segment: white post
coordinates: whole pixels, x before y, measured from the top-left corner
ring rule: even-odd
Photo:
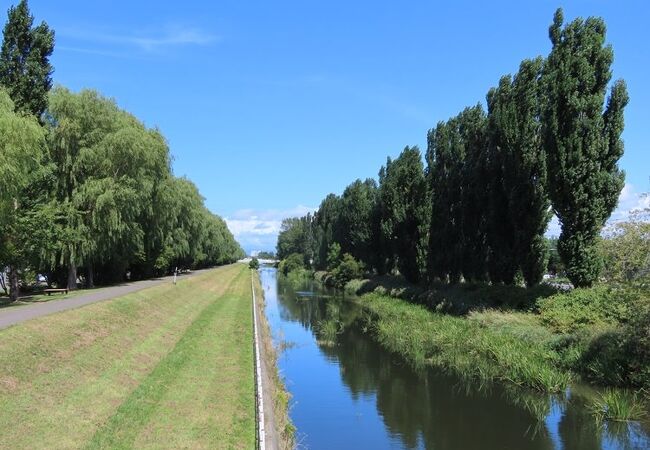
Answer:
[[[174,285],[176,285],[177,274],[178,270],[176,266],[174,273],[173,282]]]

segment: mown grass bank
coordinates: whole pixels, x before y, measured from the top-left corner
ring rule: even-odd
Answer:
[[[29,321],[0,332],[0,442],[7,448],[252,448],[255,444],[255,428],[252,315],[250,296],[250,270],[244,265],[236,263],[178,283],[161,285],[111,300]]]

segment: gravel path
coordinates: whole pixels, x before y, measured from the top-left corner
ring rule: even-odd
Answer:
[[[86,293],[68,299],[56,300],[54,296],[51,302],[47,302],[22,306],[13,307],[0,310],[0,329],[8,327],[34,318],[87,305],[93,303],[118,297],[137,291],[158,285],[164,283],[172,283],[173,276],[167,277],[131,282],[95,290],[90,290]],[[180,280],[200,274],[211,269],[205,269],[186,274],[181,275],[177,278]]]

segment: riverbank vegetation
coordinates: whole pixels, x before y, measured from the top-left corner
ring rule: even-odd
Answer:
[[[191,278],[180,279],[176,285],[168,283],[84,307],[31,320],[0,331],[0,439],[6,448],[251,448],[255,445],[255,404],[253,366],[253,343],[250,270],[242,263],[219,268]]]
[[[380,169],[378,179],[358,180],[347,186],[341,195],[328,194],[315,214],[284,220],[276,251],[285,274],[294,268],[314,271],[323,282],[363,295],[360,300],[373,315],[371,329],[381,343],[418,364],[431,363],[476,376],[506,381],[546,391],[559,391],[578,378],[600,385],[646,390],[650,389],[650,238],[649,211],[636,211],[625,221],[606,226],[625,182],[617,163],[623,154],[623,114],[628,98],[623,80],[611,83],[613,50],[605,41],[605,24],[600,18],[577,19],[565,25],[561,9],[557,11],[548,32],[553,46],[548,57],[522,61],[517,74],[504,76],[486,96],[487,112],[480,103],[429,129],[426,154],[410,146]],[[562,227],[559,239],[549,239],[544,235],[554,214]]]
[[[53,68],[48,61],[54,49],[54,33],[45,22],[36,26],[25,0],[9,10],[0,56],[0,210],[0,269],[0,285],[12,302],[18,298],[20,287],[29,287],[40,273],[49,284],[76,290],[79,279],[88,287],[121,281],[127,277],[138,279],[172,272],[176,268],[198,268],[228,263],[243,257],[243,252],[221,218],[208,210],[197,188],[190,180],[173,176],[169,146],[159,130],[147,128],[142,122],[117,106],[116,102],[91,89],[75,93],[61,86],[51,89]]]

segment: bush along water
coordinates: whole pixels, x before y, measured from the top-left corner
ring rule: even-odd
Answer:
[[[563,392],[571,383],[584,382],[610,390],[592,400],[594,404],[623,399],[602,416],[607,420],[611,417],[643,418],[649,407],[646,393],[650,391],[650,303],[645,289],[631,286],[599,286],[563,292],[544,284],[532,288],[479,284],[440,285],[430,290],[411,284],[399,277],[384,276],[349,280],[343,288],[347,294],[358,294],[354,298],[368,313],[365,328],[382,346],[402,356],[416,367],[431,365],[450,371],[465,378],[503,382],[542,392]],[[315,272],[316,280],[331,284],[335,278],[331,272]],[[615,413],[617,406],[631,403],[630,414]]]

